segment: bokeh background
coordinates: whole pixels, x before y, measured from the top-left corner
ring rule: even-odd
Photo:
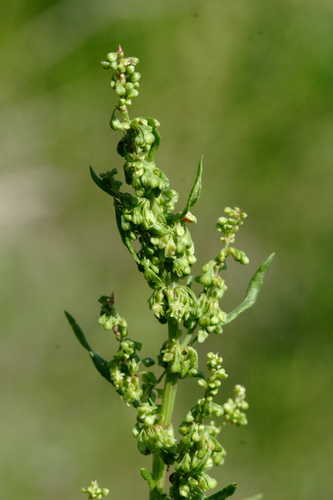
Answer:
[[[66,325],[62,309],[70,309],[90,335],[91,342],[106,356],[115,349],[112,341],[97,328],[97,297],[114,289],[119,311],[127,317],[133,337],[144,341],[146,353],[157,353],[164,332],[147,309],[148,290],[116,232],[111,200],[94,186],[87,175],[89,163],[99,171],[122,165],[114,150],[118,139],[107,126],[115,98],[109,87],[109,74],[101,69],[98,62],[120,42],[128,54],[140,57],[143,76],[142,94],[132,112],[160,119],[162,142],[158,160],[183,198],[190,186],[200,154],[205,153],[204,191],[195,212],[200,222],[192,229],[201,265],[219,249],[214,224],[225,205],[240,205],[250,214],[239,236],[238,245],[249,253],[252,263],[246,267],[232,266],[228,272],[229,292],[224,304],[228,310],[238,303],[256,266],[274,249],[278,254],[256,307],[231,324],[222,336],[208,340],[206,348],[222,352],[230,376],[226,391],[237,382],[247,386],[251,407],[247,429],[226,428],[223,438],[228,454],[226,465],[215,473],[222,485],[236,480],[240,486],[234,500],[263,491],[267,500],[326,500],[333,495],[332,381],[332,280],[333,36],[333,4],[328,0],[233,0],[177,0],[145,2],[138,0],[21,0],[2,3],[0,26],[1,87],[0,258],[1,349],[0,496],[9,500],[73,500],[83,498],[79,489],[95,478],[111,489],[113,499],[147,499],[147,489],[137,470],[151,461],[139,455],[130,433],[135,413],[124,406],[110,386],[100,378]],[[196,388],[185,383],[180,391],[177,421],[196,398]]]

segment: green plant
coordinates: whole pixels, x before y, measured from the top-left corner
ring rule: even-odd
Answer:
[[[272,262],[273,254],[261,265],[251,280],[244,300],[237,308],[227,314],[220,308],[220,301],[227,288],[223,276],[228,258],[245,265],[250,261],[244,252],[234,247],[235,236],[247,216],[241,209],[227,207],[217,222],[217,229],[223,246],[217,256],[205,264],[200,275],[193,278],[191,271],[196,259],[189,226],[197,221],[191,210],[200,196],[203,160],[200,161],[194,183],[183,210],[176,212],[177,193],[170,186],[168,178],[155,164],[154,156],[159,144],[158,121],[150,118],[129,118],[128,108],[139,93],[140,74],[136,70],[137,58],[126,57],[120,46],[116,52],[108,54],[102,65],[112,73],[111,85],[119,98],[111,118],[111,128],[122,133],[117,152],[125,159],[124,170],[126,183],[132,187],[132,192],[122,192],[116,169],[98,175],[92,168],[91,175],[96,185],[113,198],[116,219],[121,239],[133,258],[152,291],[148,303],[157,320],[168,326],[168,336],[161,347],[158,359],[140,356],[142,344],[128,337],[127,322],[116,310],[113,295],[100,297],[101,310],[98,323],[106,330],[112,332],[119,348],[111,360],[105,360],[92,349],[80,327],[71,315],[66,312],[67,318],[79,342],[88,352],[98,372],[111,384],[126,403],[137,410],[137,419],[133,431],[140,453],[153,456],[152,470],[141,469],[141,475],[148,485],[151,500],[200,500],[204,498],[222,500],[234,494],[237,485],[232,484],[206,498],[206,492],[216,487],[217,483],[208,473],[211,467],[223,464],[225,451],[218,439],[222,424],[246,425],[247,421],[245,412],[248,406],[244,387],[236,384],[233,397],[222,404],[215,401],[223,381],[228,377],[224,368],[222,357],[211,352],[207,354],[206,373],[199,371],[196,345],[205,341],[209,335],[222,333],[224,327],[255,302],[263,282],[264,274]],[[186,377],[193,377],[202,389],[202,396],[185,416],[176,433],[172,424],[172,418],[178,382]],[[89,487],[82,490],[91,498],[101,498],[109,492],[93,481]],[[169,491],[165,492],[166,468],[171,468]]]

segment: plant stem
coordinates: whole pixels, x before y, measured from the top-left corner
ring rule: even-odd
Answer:
[[[171,424],[177,389],[177,379],[174,375],[167,372],[164,387],[161,408],[160,421],[160,425],[167,428]],[[163,492],[165,477],[165,464],[157,452],[153,457],[152,476],[155,482],[155,489],[150,492],[150,500],[154,500],[156,497],[156,492]],[[178,338],[180,334],[177,323],[171,321],[168,323],[169,333],[169,339]]]

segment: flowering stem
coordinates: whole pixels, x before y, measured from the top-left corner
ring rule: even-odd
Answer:
[[[160,417],[160,426],[167,428],[171,425],[177,390],[177,378],[171,373],[167,371],[163,392]],[[153,456],[152,477],[155,482],[155,488],[160,492],[162,492],[164,488],[165,474],[166,467],[158,452]],[[169,339],[173,339],[178,337],[180,333],[177,323],[171,320],[168,323]],[[150,499],[153,500],[155,497],[154,489],[151,493]]]
[[[90,167],[91,177],[98,187],[113,198],[117,225],[122,240],[152,290],[148,303],[156,318],[161,324],[168,324],[168,339],[162,345],[157,359],[140,356],[142,344],[128,337],[127,321],[117,312],[113,294],[101,296],[98,300],[101,306],[98,323],[115,337],[118,349],[111,359],[104,359],[92,348],[80,326],[69,313],[65,313],[74,334],[81,345],[88,353],[98,373],[111,384],[126,403],[136,409],[137,417],[133,432],[140,454],[153,455],[152,472],[142,467],[140,473],[150,489],[150,500],[172,500],[225,499],[234,493],[236,485],[232,484],[208,497],[206,492],[215,488],[218,482],[207,473],[213,466],[223,465],[225,450],[217,438],[222,429],[212,419],[219,418],[222,424],[246,425],[245,411],[248,407],[245,397],[245,388],[238,384],[234,390],[234,398],[230,398],[222,405],[214,401],[227,374],[223,366],[223,357],[211,352],[207,354],[207,374],[199,370],[199,359],[194,344],[204,342],[210,334],[221,334],[224,326],[255,303],[266,271],[272,261],[273,254],[260,266],[251,280],[245,299],[229,314],[221,308],[220,302],[227,288],[224,278],[228,258],[245,265],[250,261],[244,252],[233,246],[237,232],[247,216],[239,207],[226,207],[223,216],[218,219],[217,226],[223,245],[217,256],[205,263],[199,276],[192,276],[192,266],[197,261],[189,226],[197,221],[191,210],[200,197],[203,162],[201,157],[193,184],[184,207],[179,213],[175,211],[178,196],[164,173],[158,169],[154,158],[160,142],[159,123],[156,119],[140,117],[131,119],[127,110],[139,93],[141,74],[135,69],[139,61],[136,57],[126,57],[120,45],[116,52],[110,52],[102,63],[103,68],[111,71],[111,87],[115,90],[118,100],[113,112],[110,123],[112,129],[121,132],[122,136],[117,147],[118,154],[125,160],[124,168],[125,180],[132,192],[123,191],[121,181],[116,177],[117,169],[98,174]],[[172,422],[178,380],[195,376],[204,393],[187,413],[178,429],[178,435],[173,431]],[[94,480],[83,492],[96,499],[108,495],[108,488],[100,488]],[[166,470],[172,466],[169,492],[164,494]],[[157,364],[163,369],[159,379],[149,368]],[[191,286],[193,280],[201,286],[197,295]],[[164,377],[164,386],[161,396],[159,386]]]
[[[172,415],[173,413],[176,395],[177,389],[177,382],[173,376],[167,375],[167,376],[164,388],[163,396],[163,400],[161,412],[161,420],[160,422],[162,426],[167,427],[171,424]]]
[[[163,395],[163,399],[161,411],[161,416],[160,425],[167,428],[171,423],[177,389],[177,383],[174,378],[170,378],[167,374],[167,377],[165,383]],[[155,488],[160,492],[162,492],[164,488],[165,474],[166,467],[158,452],[153,456],[152,477],[155,482]],[[151,493],[150,498],[152,500],[155,498],[155,494],[154,489]]]

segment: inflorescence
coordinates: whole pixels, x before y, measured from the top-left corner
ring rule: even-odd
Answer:
[[[133,433],[141,454],[154,456],[153,470],[141,469],[141,475],[148,483],[151,500],[202,500],[208,490],[215,488],[217,483],[208,473],[214,466],[223,465],[226,452],[218,439],[222,426],[228,424],[245,425],[247,421],[245,412],[248,406],[244,387],[236,384],[233,397],[222,403],[217,401],[219,391],[228,376],[223,366],[222,357],[209,351],[207,357],[207,374],[200,373],[196,342],[204,342],[210,334],[221,334],[225,325],[254,303],[263,281],[263,277],[272,260],[273,254],[261,265],[252,279],[244,301],[230,313],[223,311],[220,302],[227,288],[224,277],[228,258],[245,265],[250,261],[245,253],[233,246],[237,232],[248,216],[239,208],[225,208],[224,215],[217,220],[217,229],[221,236],[222,247],[217,256],[203,265],[200,276],[192,276],[192,266],[197,261],[189,226],[197,221],[191,210],[201,194],[202,158],[199,164],[195,180],[184,209],[178,212],[174,209],[179,196],[170,186],[169,178],[156,166],[154,157],[160,142],[159,123],[156,119],[138,117],[131,120],[128,109],[139,92],[141,76],[136,69],[139,59],[125,56],[121,46],[117,51],[108,54],[102,66],[111,73],[111,86],[118,98],[110,123],[112,129],[123,133],[117,149],[124,162],[125,182],[132,188],[131,193],[122,191],[122,183],[117,177],[117,169],[100,174],[91,169],[92,180],[113,198],[116,219],[121,238],[151,290],[149,306],[157,320],[169,326],[169,336],[162,346],[157,359],[141,356],[142,344],[129,338],[127,321],[116,312],[113,295],[99,298],[101,308],[99,324],[114,336],[118,349],[111,360],[104,360],[89,345],[81,329],[70,314],[66,315],[80,343],[89,353],[95,366],[102,376],[110,382],[127,405],[133,406],[138,411]],[[185,416],[176,433],[171,421],[171,411],[177,382],[186,377],[194,377],[203,391],[202,396]],[[94,480],[89,487],[82,490],[91,498],[103,498],[109,490],[99,488]],[[163,483],[165,468],[169,468],[169,492],[164,494]],[[225,499],[234,492],[236,486],[230,485],[222,491]],[[160,370],[159,378],[152,368],[155,364]],[[164,390],[160,387],[164,379]]]

